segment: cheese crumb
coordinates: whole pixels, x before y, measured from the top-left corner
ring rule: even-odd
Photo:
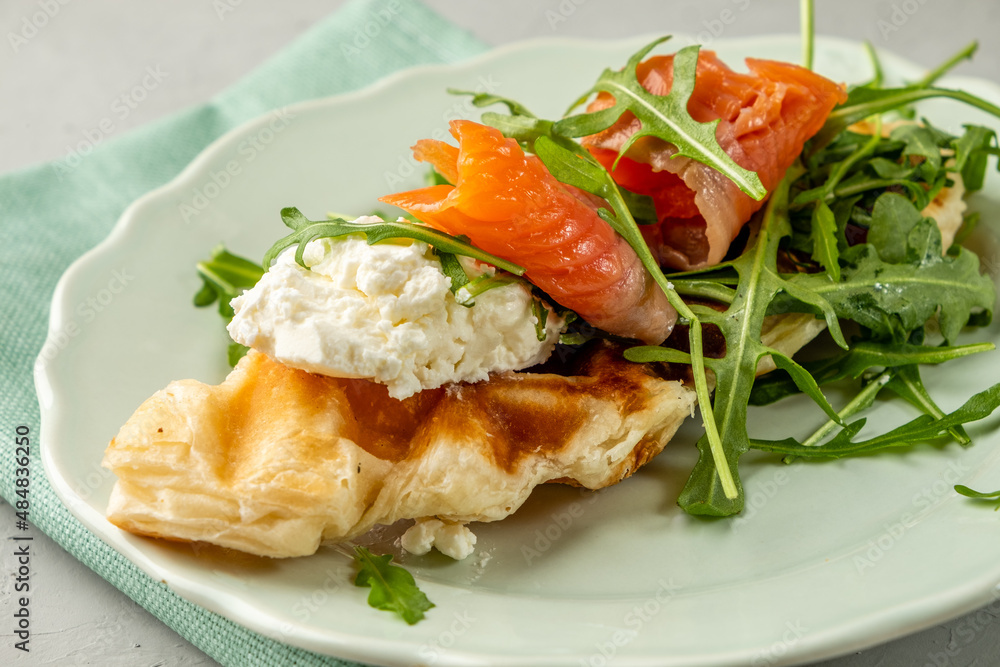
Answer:
[[[543,362],[552,353],[565,322],[550,309],[546,320],[545,341],[538,341],[529,286],[521,281],[493,288],[477,296],[474,307],[460,305],[450,290],[450,278],[442,272],[440,261],[426,243],[404,240],[368,245],[364,237],[354,236],[313,240],[307,245],[303,256],[307,269],[296,263],[294,246],[281,254],[255,287],[231,301],[235,314],[228,328],[234,341],[254,348],[291,367],[335,377],[371,379],[388,386],[390,396],[399,399],[452,382],[476,382],[488,379],[489,373],[518,370]],[[367,216],[358,222],[373,222],[379,219]],[[479,272],[493,269],[484,265]]]
[[[407,552],[418,555],[423,555],[429,552],[432,547],[436,548],[442,553],[456,560],[462,560],[472,553],[477,540],[475,536],[465,524],[457,523],[447,523],[435,518],[420,519],[404,533],[401,539],[402,546]]]

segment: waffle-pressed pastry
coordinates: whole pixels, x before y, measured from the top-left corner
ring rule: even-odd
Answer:
[[[286,367],[252,350],[221,385],[213,386],[190,380],[174,382],[143,403],[108,446],[103,463],[118,476],[108,507],[109,521],[132,533],[185,541],[202,541],[274,558],[312,554],[322,542],[338,542],[401,519],[435,517],[454,522],[499,520],[516,511],[537,484],[557,480],[597,490],[624,479],[659,452],[695,406],[695,393],[680,380],[655,375],[650,366],[624,361],[619,348],[593,347],[570,376],[516,371],[494,375],[489,381],[423,391],[403,401],[390,398],[384,386],[367,381],[331,378]]]

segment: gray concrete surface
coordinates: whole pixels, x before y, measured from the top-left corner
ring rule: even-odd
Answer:
[[[269,3],[226,0],[233,10],[220,16],[209,0],[131,0],[50,1],[44,4],[58,7],[42,28],[16,50],[8,37],[42,9],[42,0],[4,0],[0,5],[0,24],[4,38],[0,59],[0,172],[62,157],[107,115],[116,98],[136,85],[147,65],[159,66],[171,76],[113,128],[110,137],[202,101],[231,84],[342,3],[302,0]],[[10,648],[8,613],[0,623],[0,661],[8,665],[188,666],[216,663],[36,531],[35,649],[28,657]],[[610,0],[516,0],[507,2],[426,0],[430,6],[490,44],[555,35],[611,38],[650,32],[704,32],[720,38],[798,30],[796,0],[652,0],[617,2]],[[817,22],[820,32],[865,40],[928,65],[934,65],[975,36],[982,41],[980,53],[962,72],[1000,81],[1000,3],[995,0],[818,0]],[[823,663],[823,667],[930,666],[1000,666],[1000,625],[996,605],[908,637]],[[13,525],[12,509],[4,504],[0,513],[0,536]]]

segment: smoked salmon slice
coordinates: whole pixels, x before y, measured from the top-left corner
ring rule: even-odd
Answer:
[[[467,236],[475,246],[525,267],[525,278],[593,326],[617,335],[639,339],[651,345],[663,342],[671,331],[677,314],[629,245],[596,212],[598,205],[586,193],[575,192],[555,179],[537,156],[525,154],[516,141],[505,137],[500,131],[472,121],[457,120],[450,123],[451,133],[459,143],[458,149],[437,140],[422,139],[413,148],[416,159],[428,162],[455,185],[439,185],[382,197],[379,201],[400,207],[432,227],[450,234]]]
[[[711,51],[700,51],[695,86],[687,106],[689,114],[700,123],[720,119],[715,135],[723,150],[739,165],[757,173],[766,190],[772,191],[803,149],[804,143],[819,131],[833,107],[847,98],[843,87],[805,68],[777,61],[746,59],[748,73],[734,72]],[[659,224],[642,227],[645,239],[662,264],[686,271],[719,263],[744,224],[764,204],[745,194],[728,178],[709,167],[685,157],[673,158],[677,148],[655,137],[641,137],[630,147],[611,174],[622,187],[653,198]],[[584,145],[609,171],[625,141],[642,126],[631,112],[626,112],[612,127],[581,140]],[[636,75],[642,86],[655,95],[669,95],[673,78],[673,55],[651,57],[637,66]],[[603,92],[588,107],[589,113],[613,106],[613,96]]]

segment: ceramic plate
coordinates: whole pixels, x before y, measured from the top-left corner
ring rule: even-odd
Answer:
[[[199,283],[193,265],[220,242],[239,254],[257,258],[285,231],[277,212],[294,205],[314,219],[328,211],[369,212],[381,194],[421,185],[422,177],[407,148],[421,137],[443,137],[448,119],[479,116],[466,99],[447,95],[446,88],[477,89],[519,99],[541,116],[556,116],[608,66],[620,66],[645,40],[603,43],[558,40],[516,45],[459,66],[423,68],[400,73],[362,92],[293,106],[249,123],[218,139],[175,180],[131,205],[107,240],[70,267],[56,290],[50,321],[57,352],[45,355],[37,375],[45,469],[62,500],[84,524],[158,581],[196,603],[270,637],[322,653],[373,663],[464,665],[643,665],[789,664],[840,654],[909,633],[981,606],[1000,596],[1000,515],[953,492],[956,481],[984,490],[1000,487],[1000,442],[996,418],[969,427],[976,446],[922,447],[894,455],[786,467],[747,456],[742,467],[749,502],[744,517],[710,522],[686,516],[674,503],[693,461],[697,430],[692,419],[662,456],[625,483],[595,494],[555,486],[539,489],[515,516],[500,523],[477,525],[478,552],[461,563],[436,555],[403,559],[437,607],[415,627],[366,606],[367,589],[353,587],[350,560],[333,547],[299,560],[263,560],[205,548],[171,545],[121,532],[103,518],[113,478],[98,465],[107,442],[141,402],[175,378],[220,382],[225,375],[225,334],[215,312],[191,307]],[[1000,352],[928,369],[926,381],[946,410],[1000,378]],[[812,404],[792,400],[753,415],[750,432],[765,437],[806,433],[823,420]],[[817,69],[836,80],[856,83],[871,76],[860,44],[823,39],[817,46]],[[798,39],[770,37],[713,44],[729,63],[748,55],[797,61]],[[978,240],[994,273],[1000,256],[990,234],[1000,216],[1000,186],[994,176],[973,204],[985,212]],[[924,112],[947,130],[987,119],[955,103],[926,105]],[[888,401],[877,406],[868,422],[883,428],[911,416],[907,406]],[[921,69],[888,55],[883,64],[894,79],[920,77]],[[999,103],[1000,88],[979,80],[951,81]],[[974,338],[1000,340],[1000,328],[994,325]]]

